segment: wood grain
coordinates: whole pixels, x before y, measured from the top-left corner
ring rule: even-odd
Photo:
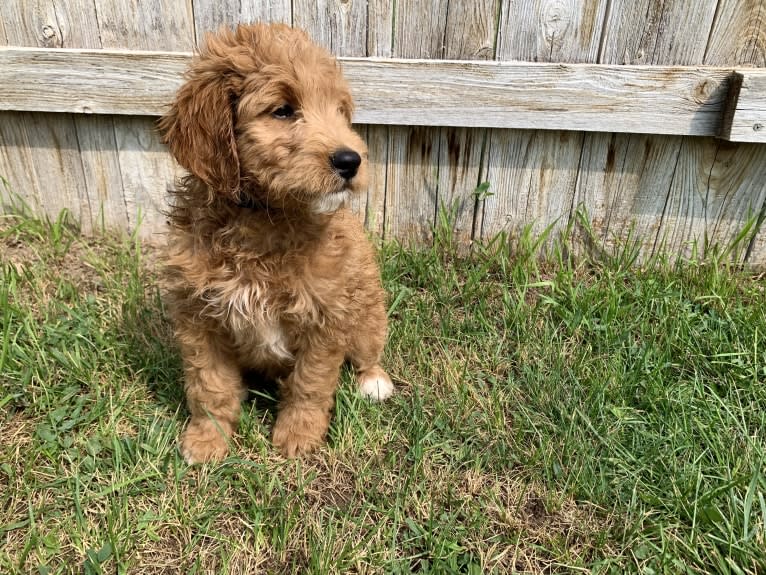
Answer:
[[[96,115],[77,115],[75,125],[86,189],[91,209],[91,223],[93,228],[101,230],[132,230],[128,216],[123,187],[121,168],[115,138],[114,120],[112,116]]]
[[[705,62],[721,64],[733,64],[760,67],[766,67],[766,0],[719,0],[715,20],[710,34],[705,56]]]
[[[138,2],[123,0],[96,0],[98,23],[93,29],[98,31],[103,48],[129,47],[133,49],[148,49],[190,51],[194,47],[192,0],[180,0],[173,2],[162,0],[142,0]]]
[[[390,133],[389,126],[368,124],[365,133],[369,157],[369,182],[365,206],[357,208],[360,214],[363,209],[366,228],[380,237],[385,237],[385,209]],[[367,0],[367,36],[366,57],[392,57],[394,0]],[[352,90],[353,96],[357,96],[356,92]]]
[[[143,237],[151,239],[157,231],[164,229],[164,207],[167,202],[167,191],[181,171],[160,140],[154,126],[154,119],[139,116],[113,116],[115,151],[119,160],[120,174],[127,220],[131,230],[135,230],[140,222],[139,232]],[[105,0],[97,5],[99,27],[103,48],[112,49],[128,46],[133,50],[185,51],[187,56],[195,41],[192,4],[190,0],[167,3],[160,0],[149,0],[149,5],[125,0]],[[150,66],[144,68],[143,73],[150,76],[155,70]]]
[[[717,5],[717,0],[696,0],[692,2],[653,0],[612,0],[604,32],[599,62],[618,64],[701,64],[704,55],[705,41],[711,28]]]
[[[700,135],[718,135],[726,98],[731,68],[667,66],[618,66],[610,65],[408,60],[386,60],[371,58],[341,58],[343,69],[353,89],[358,109],[354,120],[359,123],[468,127],[496,127]],[[0,109],[12,110],[141,115],[157,115],[163,113],[180,83],[191,55],[183,53],[161,52],[0,48]]]
[[[583,160],[574,203],[592,218],[596,242],[608,250],[627,241],[638,241],[643,248],[642,257],[647,257],[662,243],[666,249],[679,253],[686,241],[681,239],[682,235],[663,226],[663,216],[668,213],[667,224],[672,226],[676,220],[672,214],[680,205],[689,205],[691,200],[672,199],[673,194],[700,193],[687,186],[700,180],[696,174],[677,172],[691,169],[690,163],[679,158],[685,143],[683,138],[659,136],[648,137],[626,134],[587,134],[583,150]],[[603,64],[622,64],[641,63],[654,66],[677,65],[702,65],[704,46],[715,12],[716,0],[705,0],[693,3],[667,2],[660,0],[612,0],[601,45],[600,60]],[[600,177],[595,171],[618,160],[624,149],[624,166],[616,168],[620,177]],[[709,157],[702,152],[695,157]]]
[[[483,154],[488,136],[487,129],[444,127],[439,130],[439,162],[437,200],[437,208],[450,212],[453,238],[460,249],[467,248],[474,238],[477,202],[475,192],[481,180]],[[490,60],[494,58],[494,47],[497,36],[500,11],[500,2],[496,0],[484,0],[471,3],[451,2],[448,7],[445,46],[443,56],[448,59],[461,60]]]
[[[729,96],[729,103],[726,109],[720,137],[730,141],[761,143],[766,143],[766,71],[739,69],[731,83],[732,87]]]
[[[42,209],[41,187],[38,182],[34,149],[31,147],[24,119],[28,113],[20,112],[0,112],[0,174],[6,181],[11,194],[19,198],[32,209],[44,213]],[[10,198],[4,198],[5,190],[3,185],[3,203]]]
[[[724,142],[714,142],[717,149],[714,163],[710,171],[711,177],[707,194],[717,207],[714,213],[719,214],[710,234],[714,240],[722,243],[729,242],[743,227],[751,217],[757,216],[761,224],[748,239],[749,244],[744,254],[744,260],[750,263],[758,263],[762,266],[766,265],[766,227],[762,225],[766,209],[766,187],[764,183],[763,169],[766,164],[766,146],[747,144],[731,145]],[[719,0],[716,16],[705,53],[705,62],[714,65],[733,64],[766,68],[766,0]]]
[[[239,23],[253,22],[258,21],[292,23],[292,10],[290,0],[194,0],[193,5],[196,42],[203,42],[206,33],[215,31],[222,26],[232,27]]]
[[[551,227],[551,237],[555,237],[567,227],[575,190],[576,177],[583,138],[582,134],[560,131],[567,129],[585,129],[581,123],[570,127],[558,121],[551,126],[554,130],[533,136],[530,131],[492,130],[488,144],[486,173],[482,178],[490,182],[490,196],[484,201],[477,219],[481,237],[487,240],[503,230],[517,235],[528,225],[538,232]],[[587,62],[595,59],[607,2],[603,0],[589,0],[577,3],[554,0],[538,0],[526,3],[503,3],[496,57],[501,60],[548,61],[553,58],[570,62]],[[562,69],[589,64],[554,64]],[[556,167],[560,164],[575,170],[571,173]],[[542,212],[540,206],[551,206],[551,213]],[[536,167],[531,171],[524,162]],[[593,110],[598,109],[599,103],[595,102]],[[582,29],[589,31],[586,39]],[[536,78],[536,73],[531,73],[530,78]],[[524,127],[537,128],[538,124]]]
[[[87,232],[91,226],[91,212],[84,172],[78,148],[75,130],[79,117],[68,114],[27,114],[8,115],[9,120],[15,124],[6,131],[24,140],[28,148],[24,150],[7,145],[4,156],[10,165],[8,169],[10,183],[15,192],[38,201],[33,203],[40,213],[55,218],[65,208],[75,217]],[[92,2],[84,1],[69,2],[62,0],[9,0],[0,4],[0,20],[4,20],[5,38],[9,44],[50,49],[67,45],[89,48],[99,48],[95,12]],[[25,164],[29,165],[26,173],[14,168]]]
[[[385,234],[403,239],[408,242],[429,243],[438,205],[439,130],[422,127],[397,127],[389,130],[389,143],[387,173],[386,177]],[[448,0],[435,0],[431,2],[422,2],[418,0],[396,0],[394,14],[392,48],[392,56],[396,58],[442,58],[444,53]],[[367,110],[369,103],[365,101],[367,95],[363,89],[365,82],[356,83],[352,62],[344,62],[344,68],[351,81],[359,111]],[[420,115],[409,109],[403,114],[412,118],[403,125],[416,125],[415,116]],[[373,123],[385,123],[374,117],[366,121]],[[391,91],[396,93],[405,88],[400,86]]]
[[[367,25],[367,7],[364,2],[357,0],[293,0],[293,25],[307,31],[314,41],[326,48],[336,56],[359,56],[363,57],[367,55],[366,37]]]
[[[602,25],[608,2],[599,0],[593,1],[577,2],[564,0],[532,0],[523,2],[513,2],[503,6],[498,47],[498,58],[502,60],[515,59],[536,62],[595,62],[597,58]]]
[[[485,201],[482,234],[483,238],[491,238],[503,230],[516,238],[526,227],[537,237],[552,225],[554,235],[566,226],[568,222],[577,175],[583,136],[581,132],[523,130],[509,133],[497,129],[490,132],[489,147],[490,153],[487,179],[490,183],[490,193],[494,194]]]

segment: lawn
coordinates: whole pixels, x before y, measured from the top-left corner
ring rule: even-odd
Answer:
[[[432,249],[416,251],[389,242],[381,246],[380,257],[390,308],[391,332],[385,363],[396,382],[397,396],[380,406],[356,395],[350,372],[344,372],[327,446],[313,456],[287,462],[268,443],[276,406],[273,390],[254,387],[232,455],[221,464],[189,467],[179,457],[176,441],[185,421],[179,359],[161,301],[156,252],[127,237],[82,237],[63,217],[53,222],[18,216],[0,219],[0,573],[580,573],[766,573],[766,280],[726,264],[728,254],[675,266],[659,257],[639,267],[630,244],[597,260],[564,258],[562,245],[553,244],[545,264],[528,235],[511,242],[502,237],[459,258],[447,232],[438,230]]]

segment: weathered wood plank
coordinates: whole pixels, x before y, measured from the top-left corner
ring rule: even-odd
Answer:
[[[732,87],[721,132],[721,137],[730,141],[761,143],[766,143],[766,70],[751,70],[739,69],[731,83]]]
[[[388,126],[379,126],[369,125],[363,133],[368,147],[369,161],[369,181],[366,196],[356,208],[357,213],[363,214],[366,229],[382,238],[385,232],[385,206],[387,186],[387,176],[389,157],[389,142],[390,138]]]
[[[131,115],[159,115],[166,109],[181,81],[183,72],[190,62],[190,55],[164,52],[112,51],[68,49],[47,50],[14,47],[0,49],[0,105],[3,109],[24,111],[91,113]]]
[[[164,214],[167,204],[166,198],[168,190],[174,183],[180,171],[161,143],[152,118],[137,117],[116,127],[115,133],[127,213],[131,229],[137,229],[139,223],[142,237],[150,239],[158,237],[164,230],[165,219]]]
[[[730,145],[724,142],[715,142],[717,150],[711,176],[708,194],[715,206],[721,206],[714,213],[718,214],[712,235],[714,240],[722,243],[729,242],[741,229],[749,218],[754,214],[766,215],[766,189],[763,171],[766,166],[766,146],[748,144]],[[709,39],[704,62],[715,65],[731,64],[766,67],[766,0],[719,0],[716,17]],[[746,261],[766,266],[766,226],[761,225],[751,238],[745,257]]]
[[[339,0],[293,0],[293,25],[306,31],[316,43],[324,47],[337,56],[352,56],[363,57],[367,55],[367,8],[365,4],[357,1]]]
[[[388,125],[368,125],[365,133],[369,156],[369,181],[366,202],[363,208],[366,228],[380,237],[385,237],[385,208],[390,134]],[[394,0],[367,0],[367,43],[365,55],[369,57],[392,57]]]
[[[198,43],[203,41],[206,33],[215,31],[222,26],[232,27],[241,22],[252,22],[256,21],[292,23],[292,12],[290,0],[194,0],[193,5],[194,13],[195,35]]]
[[[74,122],[74,117],[70,115],[62,117],[36,113],[26,115],[25,122],[30,146],[33,151],[42,208],[53,217],[57,216],[62,210],[67,209],[77,222],[81,223],[85,229],[90,229],[91,221],[91,213]]]
[[[514,63],[343,58],[342,63],[355,95],[358,109],[354,120],[359,123],[470,127],[496,127],[700,135],[718,135],[731,69],[708,67],[659,66],[622,66],[583,64]],[[161,52],[65,50],[23,48],[0,48],[0,110],[71,112],[135,115],[159,115],[166,109],[190,60],[188,54]]]
[[[766,199],[766,194],[762,183],[766,177],[766,166],[765,157],[756,145],[684,138],[678,159],[678,164],[659,227],[658,248],[669,253],[688,256],[694,253],[704,257],[706,247],[714,245],[720,248],[728,246],[742,230],[749,219],[758,215]],[[746,240],[733,255],[740,261],[745,257],[748,244]]]
[[[367,0],[367,7],[368,14],[367,25],[367,49],[366,56],[388,58],[392,56],[393,50],[393,30],[394,4],[395,0]]]
[[[556,131],[542,133],[534,137],[527,131],[491,130],[488,147],[486,175],[482,178],[490,182],[490,196],[484,200],[479,220],[480,236],[487,240],[502,230],[516,234],[527,225],[532,225],[538,233],[550,226],[554,237],[567,226],[576,181],[577,167],[582,145],[582,135]],[[563,3],[556,0],[536,0],[528,3],[503,3],[496,58],[503,60],[548,60],[555,55],[556,59],[574,62],[586,62],[595,58],[602,26],[607,4],[606,0],[590,0],[578,3]],[[575,171],[571,174],[555,170],[558,163],[569,166]],[[581,36],[582,26],[591,31],[589,37]],[[568,127],[556,122],[551,128],[563,130]],[[551,207],[551,213],[542,213],[540,206]],[[524,166],[526,160],[536,167],[531,171]],[[562,68],[588,64],[560,64]],[[526,39],[518,36],[530,30]]]
[[[17,124],[12,130],[25,133],[25,139],[31,147],[27,150],[7,149],[5,156],[15,166],[31,159],[30,172],[23,180],[13,169],[17,192],[40,199],[36,206],[42,212],[54,218],[66,207],[87,231],[91,225],[91,208],[87,192],[88,188],[75,132],[79,117],[68,114],[21,114],[10,117]],[[79,0],[67,2],[62,0],[11,0],[0,5],[0,19],[5,22],[5,39],[13,45],[55,49],[59,47],[100,48],[93,0]],[[29,190],[21,190],[21,186],[36,186]],[[11,159],[15,155],[20,156],[15,160]]]
[[[595,62],[597,58],[602,26],[607,5],[605,1],[568,2],[558,0],[533,0],[522,2],[512,2],[503,8],[500,30],[498,58],[502,60],[515,59],[537,62]]]
[[[31,147],[24,120],[27,113],[21,112],[0,112],[0,174],[8,183],[11,193],[21,199],[31,208],[35,210],[41,210],[43,202],[40,196],[41,187],[38,182],[35,166],[34,151]],[[4,193],[4,189],[0,190]]]
[[[741,147],[709,138],[684,138],[676,164],[675,175],[669,190],[659,230],[658,241],[671,253],[688,256],[696,246],[697,254],[704,255],[705,244],[724,246],[730,243],[753,213],[758,213],[766,200],[766,190],[762,186],[754,188],[748,185],[742,174],[751,174],[758,162],[766,160],[766,156],[745,146]],[[701,45],[695,63],[718,64],[731,63],[731,45],[736,43],[739,30],[726,30],[713,22],[707,48],[703,54]],[[727,6],[731,1],[745,7],[739,0],[718,0],[716,20],[730,12]],[[734,37],[724,42],[717,38],[716,33]],[[734,255],[741,261],[746,252],[742,250]],[[727,179],[722,179],[718,174],[725,174]]]
[[[439,159],[437,208],[448,210],[454,220],[451,221],[453,238],[460,247],[468,246],[474,235],[477,201],[474,193],[480,181],[482,155],[488,135],[486,129],[444,127],[439,130]],[[453,60],[490,60],[494,58],[494,47],[498,32],[500,2],[496,0],[483,0],[474,3],[451,2],[448,7],[444,57]]]
[[[600,62],[618,64],[701,64],[704,53],[705,41],[711,28],[717,5],[717,0],[696,0],[692,2],[655,0],[613,0],[604,32]]]
[[[487,240],[503,230],[517,236],[527,226],[534,235],[539,235],[549,226],[553,227],[554,233],[566,227],[569,217],[577,175],[583,136],[581,132],[552,131],[548,132],[528,130],[510,132],[492,130],[489,142],[490,158],[487,176],[492,194],[484,203],[484,213],[482,225],[482,236]]]
[[[429,242],[435,219],[438,197],[439,130],[417,127],[397,128],[389,130],[389,146],[386,182],[385,234],[420,243]],[[399,58],[443,58],[444,52],[448,0],[437,0],[428,3],[417,0],[396,0],[394,14],[392,48],[392,56]],[[357,83],[351,62],[345,62],[344,67],[354,89],[358,109],[368,111],[370,105],[362,88],[364,83]],[[411,126],[417,122],[410,120],[405,125]],[[410,108],[408,116],[415,117]],[[368,120],[372,123],[380,123],[375,120]]]
[[[766,0],[720,0],[717,7],[716,16],[709,39],[705,55],[705,63],[728,64],[734,64],[747,66],[766,67]]]
[[[427,127],[414,127],[392,126],[389,129],[386,181],[385,214],[385,236],[397,238],[422,245],[431,242],[431,228],[435,222],[436,204],[438,193],[438,133]]]
[[[164,227],[167,188],[173,186],[180,169],[160,141],[152,118],[142,117],[113,116],[115,149],[118,158],[127,220],[131,230],[137,229],[140,220],[139,232],[143,237],[150,238]],[[130,1],[97,0],[99,30],[103,47],[107,49],[115,49],[129,46],[136,50],[161,50],[186,53],[193,48],[195,41],[193,12],[191,0],[168,3],[161,0],[137,3]],[[152,74],[152,68],[144,68],[144,74]]]
[[[127,47],[138,49],[148,49],[190,51],[194,47],[192,0],[182,0],[175,2],[169,2],[162,0],[141,0],[140,3],[126,0],[95,0],[99,24],[93,29],[98,31],[104,48],[117,48]]]
[[[8,42],[7,35],[5,29],[5,25],[4,21],[1,17],[0,20],[0,45],[6,45]]]
[[[668,168],[677,160],[682,138],[675,136],[661,136],[585,133],[574,202],[575,211],[582,210],[589,219],[594,238],[585,236],[587,249],[610,254],[627,243],[638,243],[644,254],[651,254],[654,250],[667,194],[674,176],[674,170]]]
[[[96,229],[108,229],[127,230],[131,229],[124,196],[121,171],[115,138],[113,117],[98,115],[77,115],[74,119],[88,198],[91,208],[92,226]]]
[[[596,242],[608,248],[622,244],[628,237],[641,243],[644,255],[650,255],[663,237],[666,249],[680,249],[680,244],[668,242],[680,236],[662,227],[663,214],[674,202],[670,199],[674,185],[679,193],[684,186],[697,181],[697,176],[676,173],[678,169],[687,170],[689,164],[679,159],[684,138],[658,136],[646,137],[629,134],[587,134],[584,143],[582,164],[574,204],[585,210],[595,223]],[[660,0],[612,0],[601,46],[600,61],[605,64],[698,65],[702,63],[705,43],[699,39],[707,37],[715,10],[716,0],[703,0],[695,3],[667,2]],[[625,164],[617,169],[621,177],[600,177],[597,171],[615,161],[625,149]],[[706,89],[705,85],[698,85],[703,93]]]

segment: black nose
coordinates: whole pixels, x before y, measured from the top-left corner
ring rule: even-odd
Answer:
[[[359,154],[351,150],[346,149],[342,149],[335,152],[330,158],[332,164],[340,176],[347,180],[349,180],[355,176],[361,163],[361,158]]]

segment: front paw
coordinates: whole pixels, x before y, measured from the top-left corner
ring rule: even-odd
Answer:
[[[357,377],[360,393],[365,397],[374,401],[383,401],[393,395],[395,390],[392,381],[386,372],[378,366],[377,366],[358,374]]]
[[[181,437],[181,453],[188,464],[204,463],[224,460],[229,450],[227,437],[212,420],[198,420],[191,422]]]
[[[274,428],[272,439],[274,445],[285,458],[292,458],[312,452],[323,444],[329,421],[329,416],[318,410],[305,410],[297,408],[288,408],[279,412]]]

